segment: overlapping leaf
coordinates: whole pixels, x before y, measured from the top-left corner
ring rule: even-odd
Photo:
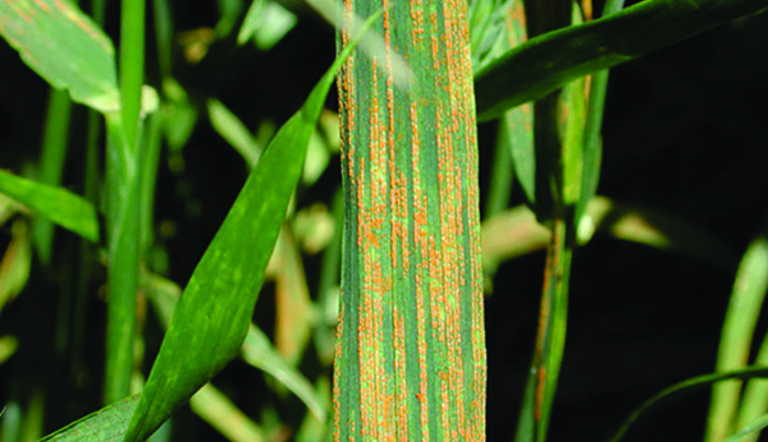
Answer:
[[[271,254],[291,196],[300,176],[307,144],[318,119],[326,95],[334,79],[336,71],[352,46],[350,46],[338,59],[313,90],[303,107],[278,132],[260,159],[211,244],[195,270],[174,313],[173,318],[126,436],[127,441],[143,440],[153,432],[199,388],[225,366],[237,353],[247,333],[252,312],[262,283],[264,271]]]
[[[64,189],[35,182],[0,170],[0,191],[24,205],[29,207],[55,223],[94,242],[99,241],[99,231],[95,208],[92,204],[83,198]]]
[[[768,7],[768,0],[646,0],[632,7],[595,21],[545,34],[512,49],[477,73],[475,88],[478,116],[481,121],[499,117],[505,110],[542,97],[575,79],[622,63],[658,50],[703,31],[736,18]]]

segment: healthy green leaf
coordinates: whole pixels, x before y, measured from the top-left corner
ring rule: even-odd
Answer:
[[[315,87],[302,108],[279,130],[248,179],[224,222],[194,272],[177,307],[127,434],[125,441],[144,440],[196,391],[224,367],[237,353],[247,334],[251,316],[261,287],[264,271],[271,255],[292,194],[300,176],[307,143],[317,123],[325,98],[337,71],[352,47],[351,45],[336,61]]]
[[[678,383],[666,388],[647,400],[630,414],[617,432],[610,440],[612,442],[618,442],[626,433],[631,425],[645,412],[650,408],[671,396],[689,392],[709,386],[715,383],[732,379],[746,380],[756,378],[768,378],[768,368],[752,366],[741,370],[705,375],[689,379]]]
[[[59,225],[94,242],[99,242],[99,228],[95,209],[91,203],[79,196],[69,192],[61,188],[35,182],[0,170],[0,191],[24,205],[30,208]]]
[[[505,110],[542,97],[575,79],[616,65],[650,53],[728,21],[759,10],[768,6],[768,0],[646,0],[622,11],[594,21],[544,34],[510,50],[477,73],[475,91],[479,121],[488,120],[500,116]]]
[[[18,51],[26,63],[54,87],[61,89],[68,89],[73,100],[85,104],[103,112],[117,109],[119,105],[114,55],[111,41],[96,25],[71,2],[52,0],[1,0],[0,5],[0,33]]]

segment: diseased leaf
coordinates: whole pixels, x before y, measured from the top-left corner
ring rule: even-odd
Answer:
[[[364,16],[380,4],[389,5],[375,27],[386,43],[384,50],[371,57],[360,49],[345,64],[339,83],[342,130],[342,176],[345,206],[343,239],[342,288],[334,372],[334,438],[346,441],[385,440],[483,440],[485,436],[486,363],[479,225],[478,156],[466,1],[372,2],[368,0],[346,1],[345,24],[357,15]],[[401,55],[414,73],[405,85],[399,83],[392,60]],[[342,25],[336,37],[340,48],[345,47],[350,37]]]
[[[479,120],[483,121],[498,117],[506,110],[540,98],[573,80],[653,52],[725,22],[759,10],[768,6],[768,0],[646,0],[622,11],[594,21],[544,34],[510,50],[475,75],[475,93]]]
[[[113,46],[108,37],[84,14],[72,2],[52,0],[1,0],[0,5],[0,33],[20,54],[25,63],[56,88],[68,89],[73,100],[103,112],[118,109],[119,103]]]
[[[268,261],[271,255],[292,194],[301,174],[306,148],[337,70],[352,47],[351,45],[336,61],[315,87],[304,105],[277,133],[248,179],[228,215],[195,270],[176,309],[125,439],[129,441],[143,440],[155,431],[178,407],[236,356],[246,336]]]
[[[4,171],[0,171],[0,191],[24,205],[34,210],[42,216],[65,228],[94,242],[99,242],[99,228],[95,209],[92,204],[83,198],[59,187],[55,187],[39,183]]]

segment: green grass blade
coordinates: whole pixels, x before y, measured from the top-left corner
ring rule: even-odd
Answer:
[[[99,231],[95,208],[91,203],[79,196],[69,192],[61,188],[35,182],[0,170],[0,192],[5,194],[22,204],[32,209],[53,222],[93,242],[99,242]]]
[[[107,253],[108,257],[107,280],[108,299],[107,306],[106,360],[104,382],[104,398],[106,405],[131,393],[131,379],[134,366],[133,360],[136,306],[136,296],[138,288],[139,256],[141,243],[140,230],[140,178],[138,157],[135,150],[128,146],[120,114],[112,113],[106,115],[107,137],[106,186]]]
[[[115,402],[43,438],[40,442],[118,442],[122,439],[131,416],[139,401],[140,395],[134,395]]]
[[[512,49],[476,74],[476,99],[479,120],[488,120],[500,116],[505,110],[540,98],[573,80],[597,71],[605,69],[655,51],[725,22],[759,10],[768,6],[768,0],[648,0],[595,21],[544,34]]]
[[[234,358],[247,334],[251,316],[262,283],[264,271],[271,255],[292,194],[300,176],[307,145],[336,72],[346,54],[342,54],[314,88],[304,105],[277,133],[247,181],[221,227],[196,268],[177,307],[127,434],[126,441],[144,440],[198,389]]]
[[[747,365],[753,336],[768,287],[768,238],[764,235],[760,235],[751,243],[743,257],[736,276],[722,331],[717,361],[716,370],[722,372],[737,370]],[[706,441],[721,441],[731,434],[736,424],[735,418],[739,403],[742,383],[737,381],[722,382],[713,388],[712,398],[707,428]]]
[[[757,378],[763,379],[768,378],[768,368],[752,366],[744,369],[735,371],[705,375],[689,379],[678,383],[666,388],[647,400],[631,413],[620,428],[610,440],[612,442],[619,442],[635,421],[650,408],[655,406],[660,402],[670,397],[708,387],[716,383],[733,379],[745,380]]]
[[[768,412],[768,381],[764,380],[753,379],[748,381],[744,391],[736,422],[736,428],[746,427]],[[755,360],[755,365],[760,366],[768,366],[768,337],[764,337],[761,347]],[[759,434],[753,433],[741,439],[752,442],[757,440]]]
[[[138,142],[137,135],[139,124],[139,116],[142,106],[142,89],[144,74],[144,68],[145,0],[140,0],[121,1],[122,8],[121,12],[120,61],[121,113],[125,138],[131,151],[136,151]]]
[[[511,156],[514,174],[521,186],[529,204],[535,204],[536,161],[534,149],[533,134],[533,107],[528,104],[508,111],[504,114],[499,126],[499,139],[500,147],[508,150]],[[503,47],[508,48],[516,47],[527,40],[525,11],[522,0],[517,0],[512,3],[507,13],[506,28],[507,38]]]
[[[545,442],[565,345],[569,278],[572,250],[567,244],[566,236],[568,227],[563,217],[557,217],[554,221],[552,238],[548,247],[545,268],[543,292],[539,317],[539,327],[531,372],[531,376],[534,380],[534,420],[532,441]]]
[[[39,182],[55,186],[60,184],[65,162],[66,150],[67,149],[72,102],[66,92],[52,89],[49,96],[48,112],[46,118],[40,162],[40,173],[38,178]],[[54,225],[47,219],[38,219],[33,222],[33,238],[41,263],[49,264],[53,243],[54,231]]]
[[[486,363],[479,231],[478,158],[472,89],[466,1],[426,0],[422,2],[392,2],[374,27],[388,45],[372,58],[359,51],[345,64],[339,86],[342,128],[342,174],[346,205],[342,265],[342,292],[334,375],[334,436],[336,440],[484,440],[485,432]],[[360,0],[346,3],[345,20],[370,14],[375,2]],[[403,56],[413,74],[406,88],[398,83],[394,62],[397,53]],[[340,47],[345,47],[350,36],[339,30]]]
[[[20,54],[25,63],[57,89],[68,89],[73,100],[90,106],[101,111],[117,110],[119,104],[113,47],[108,37],[84,14],[74,5],[69,2],[53,0],[1,0],[0,5],[0,33]]]

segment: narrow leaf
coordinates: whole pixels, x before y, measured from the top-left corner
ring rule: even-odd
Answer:
[[[56,88],[69,90],[73,100],[101,111],[117,110],[119,104],[113,47],[108,37],[84,14],[72,2],[52,0],[1,0],[0,5],[0,33],[19,52],[25,63]]]
[[[580,185],[580,194],[574,212],[574,223],[578,226],[588,205],[596,195],[599,180],[602,157],[602,145],[600,136],[608,82],[609,70],[605,69],[594,73],[589,82],[589,97],[582,143],[583,147],[582,167]],[[608,0],[605,5],[602,16],[604,17],[617,12],[623,8],[624,0]]]
[[[55,187],[35,182],[0,170],[0,191],[24,205],[30,208],[59,225],[94,242],[99,242],[99,229],[95,210],[92,204],[83,198],[59,187]]]
[[[616,65],[650,53],[728,21],[759,10],[768,6],[768,0],[646,0],[622,11],[594,21],[544,34],[510,50],[498,59],[476,74],[476,101],[479,120],[488,120],[500,116],[505,110],[542,97],[575,79]]]
[[[177,307],[126,437],[126,441],[144,440],[196,391],[224,367],[237,353],[247,333],[251,315],[261,287],[263,276],[292,194],[300,176],[307,143],[315,127],[327,93],[338,69],[348,52],[344,51],[315,87],[304,105],[278,132],[248,179],[224,222],[194,272]]]
[[[768,287],[768,238],[761,233],[750,245],[743,257],[737,273],[723,327],[720,342],[716,370],[722,372],[740,369],[747,365],[755,329]],[[742,383],[737,381],[728,381],[714,387],[707,426],[707,441],[721,441],[735,429],[735,418],[740,398]]]

